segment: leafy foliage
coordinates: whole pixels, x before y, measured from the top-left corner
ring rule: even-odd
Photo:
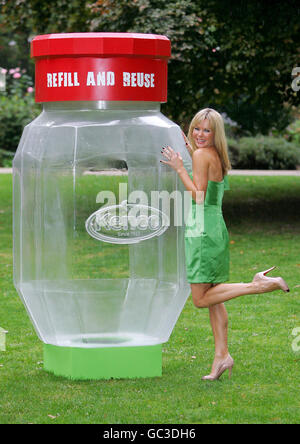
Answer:
[[[40,112],[37,107],[31,94],[28,94],[21,98],[16,95],[8,97],[4,95],[0,96],[0,147],[7,151],[15,151],[18,145],[24,126],[34,119],[32,118]]]
[[[30,122],[40,111],[40,106],[35,103],[33,93],[33,83],[31,77],[23,70],[18,67],[10,70],[6,73],[6,90],[0,94],[0,146],[1,150],[0,157],[0,164],[7,167],[11,162],[11,156],[8,152],[14,152],[18,145],[24,126]]]
[[[299,119],[297,120],[296,120],[290,125],[286,128],[286,135],[287,140],[294,143],[300,147],[300,119]]]
[[[273,169],[277,170],[294,169],[300,164],[300,147],[297,146],[280,137],[260,136],[255,137],[243,137],[237,141],[235,140],[229,139],[229,147],[230,157],[234,168],[247,169]]]
[[[182,125],[187,125],[194,113],[204,107],[212,107],[224,112],[239,124],[240,131],[242,135],[267,134],[272,129],[282,130],[289,124],[291,106],[299,106],[299,96],[291,87],[291,72],[299,60],[299,50],[298,38],[300,25],[297,12],[299,4],[294,0],[273,0],[271,7],[268,3],[257,0],[232,0],[228,3],[215,0],[131,0],[55,0],[51,2],[44,0],[18,0],[18,6],[14,0],[2,0],[0,25],[2,32],[6,33],[5,41],[0,36],[0,45],[6,42],[15,33],[17,42],[30,40],[33,35],[57,32],[80,32],[95,31],[155,33],[168,35],[172,43],[172,58],[169,65],[169,89],[168,102],[163,109],[164,113]]]
[[[88,31],[87,21],[89,14],[88,4],[92,2],[85,0],[55,0],[50,2],[45,0],[3,0],[1,3],[2,5],[3,23],[5,18],[10,19],[6,28],[17,32],[33,34],[44,34],[56,32],[83,32]]]
[[[0,148],[0,166],[6,168],[8,168],[12,167],[12,162],[14,154],[10,151],[7,151]]]
[[[165,107],[166,113],[175,120],[188,122],[194,113],[201,108],[209,106],[225,112],[242,127],[244,133],[254,134],[258,132],[266,134],[274,125],[283,130],[289,122],[289,108],[283,104],[299,104],[299,99],[291,88],[291,70],[297,63],[297,36],[299,32],[299,19],[294,12],[296,1],[283,2],[276,0],[272,2],[272,9],[265,2],[236,0],[229,2],[219,2],[215,0],[198,1],[186,0],[171,0],[167,3],[163,0],[97,0],[92,9],[92,13],[95,17],[91,22],[91,30],[96,31],[118,31],[147,32],[165,34],[171,39],[173,56],[169,68],[169,96],[168,103]]]

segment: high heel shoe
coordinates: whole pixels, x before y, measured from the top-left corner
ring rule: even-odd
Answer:
[[[257,273],[254,277],[252,282],[257,285],[258,289],[258,293],[262,293],[269,292],[276,290],[281,289],[286,292],[290,291],[288,286],[286,282],[280,277],[268,277],[265,275],[277,267],[274,266],[269,269],[262,272]]]
[[[230,355],[228,355],[227,358],[219,363],[216,372],[213,374],[212,374],[202,377],[202,380],[214,381],[219,379],[222,375],[228,368],[229,372],[229,378],[231,378],[233,366],[234,366],[234,361]]]

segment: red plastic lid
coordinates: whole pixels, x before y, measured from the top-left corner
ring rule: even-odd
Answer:
[[[120,33],[71,33],[67,34],[49,34],[35,37],[31,43],[31,57],[35,58],[36,64],[36,102],[80,100],[115,100],[152,101],[165,102],[167,98],[167,61],[171,54],[171,47],[170,42],[166,36],[150,34]]]
[[[171,54],[171,47],[169,39],[165,36],[152,34],[126,33],[63,33],[61,34],[50,34],[38,36],[34,38],[31,44],[31,57],[37,58],[39,57],[62,56],[89,56],[93,55],[102,56],[149,56],[157,58],[169,58]]]

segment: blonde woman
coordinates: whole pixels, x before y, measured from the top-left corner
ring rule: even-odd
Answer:
[[[228,325],[228,317],[224,302],[243,295],[265,293],[280,289],[288,293],[289,289],[285,281],[280,277],[271,278],[266,276],[274,267],[256,274],[251,283],[225,283],[229,278],[229,241],[227,229],[222,214],[222,202],[224,190],[229,189],[227,177],[228,171],[231,167],[228,155],[227,146],[222,116],[215,110],[207,108],[198,112],[191,121],[187,139],[184,134],[186,146],[192,158],[192,173],[191,178],[184,166],[181,156],[170,147],[164,147],[162,153],[165,159],[161,161],[175,170],[186,188],[192,195],[192,214],[196,217],[196,206],[202,204],[204,209],[204,225],[200,231],[196,221],[195,227],[187,226],[185,230],[185,244],[187,277],[191,287],[193,302],[197,308],[208,308],[215,342],[215,356],[210,374],[201,378],[205,380],[217,380],[228,368],[230,377],[234,362],[228,351],[227,333]]]

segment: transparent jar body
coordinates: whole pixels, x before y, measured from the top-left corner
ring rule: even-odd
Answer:
[[[190,291],[186,281],[184,259],[184,189],[175,172],[161,163],[161,147],[168,144],[180,153],[188,165],[189,160],[179,127],[160,113],[160,104],[145,102],[64,102],[45,104],[42,114],[25,128],[13,162],[14,182],[14,283],[40,339],[47,344],[75,347],[112,347],[160,344],[167,341],[182,310]],[[107,207],[120,208],[120,203],[134,201],[148,208],[161,208],[163,194],[153,197],[152,191],[163,192],[166,199],[170,199],[168,226],[161,231],[145,230],[145,219],[139,218],[140,226],[121,225],[119,213],[115,216],[113,226],[107,226],[103,236],[97,230],[100,217],[107,223],[104,212]],[[183,201],[175,204],[171,194],[178,191],[178,199]]]

